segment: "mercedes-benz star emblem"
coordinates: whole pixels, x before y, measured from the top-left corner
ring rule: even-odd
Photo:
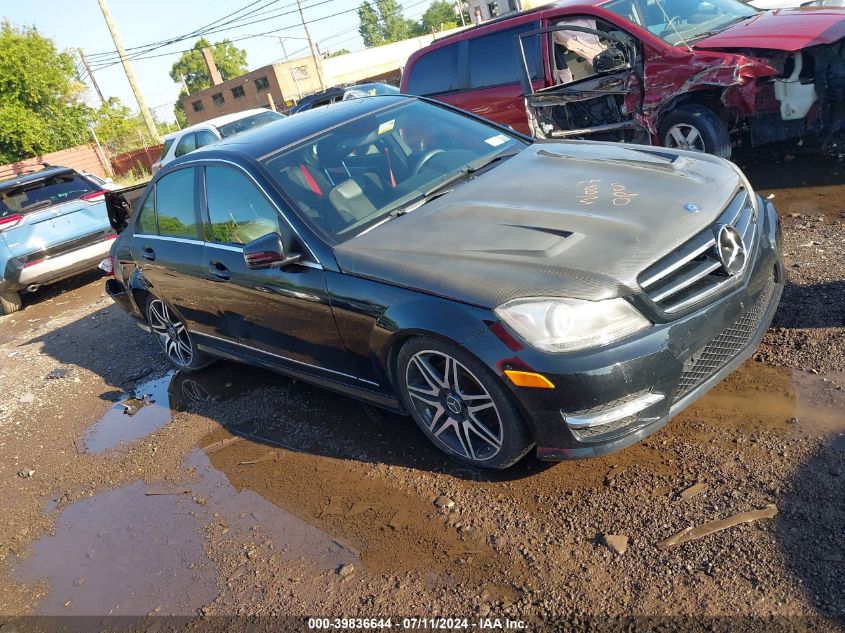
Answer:
[[[731,275],[736,275],[742,271],[746,262],[746,249],[741,236],[733,226],[729,225],[723,225],[719,230],[717,236],[717,252],[724,269]]]
[[[447,407],[452,413],[456,415],[460,413],[462,408],[461,403],[454,395],[449,395],[446,399],[446,403]]]

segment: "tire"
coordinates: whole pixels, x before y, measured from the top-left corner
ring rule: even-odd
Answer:
[[[660,122],[658,132],[661,145],[676,149],[687,149],[693,151],[703,151],[726,159],[730,158],[732,150],[730,136],[726,124],[711,110],[703,106],[682,106],[668,113]]]
[[[190,372],[199,371],[213,362],[213,358],[197,349],[182,317],[171,307],[162,300],[152,295],[148,298],[145,308],[145,316],[155,338],[170,363],[179,370]]]
[[[483,469],[505,469],[519,461],[534,445],[528,428],[519,409],[497,377],[478,360],[456,346],[430,337],[420,337],[409,340],[399,351],[396,364],[396,378],[403,403],[423,432],[433,444],[456,461]]]
[[[7,315],[20,310],[22,306],[22,300],[20,294],[15,291],[4,291],[0,293],[0,315]]]

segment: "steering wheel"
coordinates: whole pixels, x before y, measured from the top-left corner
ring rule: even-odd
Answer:
[[[681,21],[682,17],[679,15],[673,15],[668,21],[665,28],[662,30],[660,35],[661,37],[666,34],[670,34],[674,33],[673,27],[676,23]]]
[[[445,152],[445,149],[438,148],[427,151],[418,161],[413,169],[413,174],[415,175],[419,173],[422,169],[431,159],[437,155]]]

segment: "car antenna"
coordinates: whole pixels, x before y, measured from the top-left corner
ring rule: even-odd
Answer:
[[[693,50],[687,42],[681,35],[675,26],[673,21],[666,12],[661,0],[655,0],[655,1],[661,12],[663,16],[667,21],[668,26],[670,26],[679,39],[688,49],[692,54]]]

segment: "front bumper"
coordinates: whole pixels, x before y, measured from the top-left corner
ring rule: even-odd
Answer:
[[[754,353],[774,315],[786,280],[779,252],[779,228],[776,214],[771,204],[763,201],[761,208],[765,215],[759,244],[743,281],[728,294],[698,310],[674,321],[654,325],[643,333],[610,347],[573,354],[553,355],[526,348],[517,352],[509,351],[491,330],[464,344],[468,350],[481,358],[500,376],[505,369],[527,369],[543,374],[555,385],[554,389],[519,388],[502,378],[517,400],[531,429],[540,459],[555,460],[594,457],[627,447],[663,427],[670,419],[703,395]]]
[[[3,276],[0,280],[0,290],[11,291],[17,291],[33,286],[39,286],[53,283],[96,268],[103,258],[107,256],[112,243],[112,239],[105,239],[63,254],[48,257],[25,264],[17,259],[10,259],[7,263]]]

